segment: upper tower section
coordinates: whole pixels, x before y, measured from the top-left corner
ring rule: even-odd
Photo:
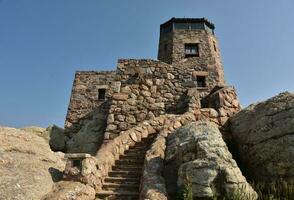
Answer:
[[[207,79],[211,79],[211,81],[215,83],[212,85],[221,85],[225,84],[220,52],[217,39],[214,33],[215,25],[204,18],[171,18],[170,20],[160,25],[160,36],[158,54],[158,60],[177,66],[188,69],[193,69],[196,71],[206,72],[208,75]]]

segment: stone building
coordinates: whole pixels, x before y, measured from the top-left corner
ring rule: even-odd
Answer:
[[[140,122],[168,113],[173,114],[183,113],[189,110],[191,95],[197,94],[199,102],[216,88],[220,88],[225,86],[224,74],[218,42],[214,32],[214,24],[203,18],[198,19],[192,18],[172,18],[160,26],[160,34],[158,56],[158,60],[136,59],[118,59],[117,71],[80,71],[76,72],[66,119],[65,127],[70,136],[77,133],[87,121],[93,119],[95,115],[100,117],[100,121],[105,125],[99,130],[105,139],[112,139],[118,135],[121,131],[127,130]],[[206,105],[194,105],[200,107]]]
[[[68,163],[64,173],[67,180],[80,181],[95,189],[101,198],[108,197],[116,197],[122,195],[134,197],[129,199],[138,199],[139,185],[142,199],[144,199],[151,187],[160,187],[155,189],[162,194],[150,193],[156,197],[150,199],[166,199],[167,193],[161,176],[166,137],[175,130],[194,121],[204,120],[209,121],[218,127],[224,139],[229,140],[231,136],[228,127],[228,118],[240,110],[240,105],[234,88],[226,85],[219,46],[215,33],[215,26],[205,18],[173,18],[160,25],[160,35],[158,53],[158,60],[146,59],[119,59],[116,71],[80,71],[76,72],[69,105],[65,123],[65,132],[68,138],[65,151],[69,153],[78,153],[80,154],[68,154]],[[137,183],[125,184],[117,181],[122,179],[132,182],[134,177],[139,179]],[[156,155],[160,159],[154,164],[149,160]],[[144,167],[139,158],[145,160]],[[81,153],[89,153],[94,156],[86,155]],[[157,134],[155,142],[151,143]]]

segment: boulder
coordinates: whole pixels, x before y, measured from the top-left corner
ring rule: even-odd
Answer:
[[[231,129],[234,140],[237,145],[239,156],[243,165],[247,170],[247,175],[254,180],[263,182],[274,181],[281,179],[291,182],[294,182],[294,98],[294,94],[286,92],[262,102],[255,104],[249,106],[230,118],[231,124]]]
[[[66,148],[68,153],[88,153],[95,154],[101,145],[104,139],[104,134],[106,126],[106,115],[98,110],[97,109],[94,114],[92,119],[83,122],[83,126],[82,127],[76,134],[72,134],[72,137],[68,140],[66,144]]]
[[[64,154],[60,152],[52,152],[47,141],[42,137],[38,136],[35,132],[35,127],[33,132],[21,130],[13,128],[4,127],[0,127],[0,199],[15,199],[20,200],[39,199],[48,192],[50,191],[54,183],[62,178],[62,171],[65,167]]]
[[[202,121],[198,121],[179,128],[168,136],[167,141],[166,158],[165,156],[166,164],[165,175],[167,182],[167,189],[170,197],[175,196],[175,192],[181,188],[190,185],[194,198],[201,198],[224,197],[229,196],[242,190],[242,194],[253,199],[257,199],[257,194],[247,182],[245,177],[242,174],[227,147],[218,128],[213,123]]]
[[[60,182],[55,184],[51,192],[45,195],[41,200],[91,200],[95,199],[95,190],[91,187],[83,184],[79,182],[72,182],[62,181]]]
[[[50,139],[49,140],[49,144],[52,150],[55,151],[63,151],[64,153],[66,146],[66,142],[67,138],[65,134],[63,129],[55,125],[51,125],[53,126],[49,126],[46,130],[48,131]]]

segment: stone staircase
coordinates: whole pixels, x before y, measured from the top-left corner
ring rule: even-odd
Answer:
[[[108,175],[105,179],[103,185],[102,190],[96,194],[96,200],[100,199],[111,200],[139,200],[139,194],[140,180],[144,163],[144,160],[146,152],[149,148],[153,140],[155,135],[151,135],[147,138],[142,139],[142,141],[137,143],[118,158],[120,160],[116,160],[114,165]]]

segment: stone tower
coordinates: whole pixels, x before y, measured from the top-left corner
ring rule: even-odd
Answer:
[[[160,26],[160,34],[158,54],[158,60],[165,62],[172,65],[183,69],[183,73],[187,74],[191,73],[193,81],[195,81],[199,89],[208,90],[208,91],[218,85],[225,85],[224,75],[220,52],[217,39],[214,33],[215,25],[204,18],[172,18]]]

